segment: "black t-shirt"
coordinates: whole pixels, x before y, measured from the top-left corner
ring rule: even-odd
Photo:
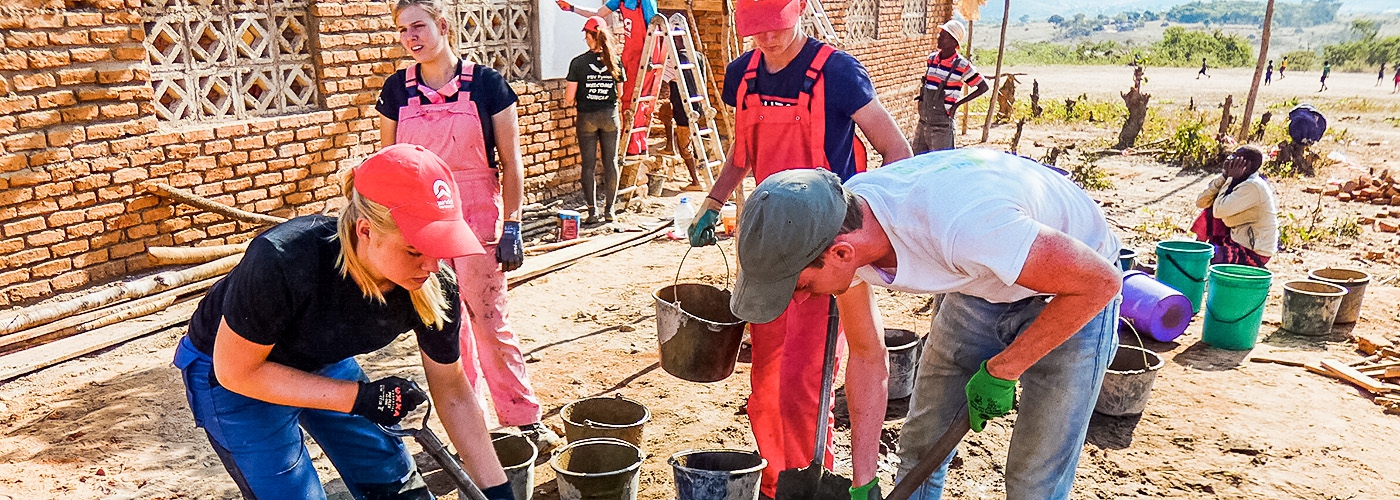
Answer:
[[[576,93],[577,108],[579,112],[588,112],[601,111],[616,108],[618,99],[618,81],[612,77],[602,59],[601,53],[589,51],[577,56],[571,61],[566,78],[567,81],[578,83],[579,87]]]
[[[474,67],[472,84],[466,90],[471,91],[471,100],[476,103],[481,121],[486,154],[491,168],[497,168],[498,162],[495,153],[494,128],[490,118],[518,101],[518,97],[501,74],[489,67],[477,63]],[[389,77],[385,82],[375,107],[380,114],[397,122],[399,118],[400,109],[407,104],[408,93],[405,87],[406,71],[401,69]],[[430,104],[429,100],[420,94],[420,104]],[[446,102],[456,102],[458,94],[446,98]],[[462,71],[459,60],[458,74]],[[421,66],[419,72],[421,84]]]
[[[216,283],[200,303],[191,320],[188,334],[197,350],[212,355],[221,318],[238,335],[253,343],[273,346],[267,360],[305,371],[314,371],[356,355],[372,352],[389,344],[405,331],[414,330],[421,350],[438,363],[448,364],[459,359],[460,308],[456,283],[440,277],[449,308],[446,314],[448,320],[440,331],[422,323],[413,306],[408,291],[398,286],[384,294],[384,304],[365,296],[351,278],[341,276],[336,262],[341,244],[335,238],[337,219],[323,216],[298,217],[269,229],[251,242],[241,262],[227,276]]]

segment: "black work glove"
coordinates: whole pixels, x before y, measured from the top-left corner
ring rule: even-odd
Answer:
[[[515,500],[514,494],[509,481],[500,485],[488,488],[482,490],[483,495],[489,500]]]
[[[428,395],[410,381],[396,376],[392,376],[372,382],[359,382],[359,389],[350,413],[364,417],[374,423],[386,426],[391,426],[399,423],[405,415],[427,400]]]
[[[504,221],[502,235],[496,249],[496,259],[501,265],[502,270],[508,272],[519,268],[523,263],[524,256],[520,230],[520,223],[515,221]]]

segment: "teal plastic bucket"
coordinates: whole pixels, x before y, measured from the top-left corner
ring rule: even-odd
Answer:
[[[1249,350],[1256,344],[1273,274],[1265,269],[1248,266],[1228,264],[1219,264],[1208,267],[1210,293],[1207,299],[1202,338],[1208,345],[1227,350]]]
[[[1157,264],[1156,279],[1161,282],[1181,292],[1192,303],[1192,314],[1200,312],[1206,284],[1208,269],[1214,253],[1214,247],[1207,243],[1195,241],[1163,241],[1156,245]]]

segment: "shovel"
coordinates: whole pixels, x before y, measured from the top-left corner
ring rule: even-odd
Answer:
[[[811,464],[803,468],[780,471],[777,490],[774,500],[850,500],[851,481],[826,470],[823,464],[827,439],[828,419],[835,368],[835,356],[839,322],[839,317],[835,296],[831,296],[830,301],[823,369],[823,375],[817,425],[815,451]]]
[[[906,500],[942,465],[942,461],[950,454],[970,429],[970,422],[967,408],[965,404],[954,418],[949,427],[934,445],[927,449],[919,458],[917,465],[898,483],[885,500]]]
[[[434,458],[457,486],[460,498],[472,500],[487,500],[485,496],[470,478],[460,463],[452,456],[439,438],[428,426],[428,420],[432,413],[432,403],[430,398],[425,401],[426,408],[421,425],[418,429],[404,428],[398,425],[392,426],[379,425],[380,430],[390,436],[399,438],[408,437],[413,437],[425,451]],[[415,389],[421,390],[416,383],[411,382]]]

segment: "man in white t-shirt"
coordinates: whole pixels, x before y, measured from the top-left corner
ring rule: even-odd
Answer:
[[[1024,387],[1006,465],[1006,490],[1008,499],[1067,499],[1103,374],[1115,350],[1121,274],[1115,265],[1120,245],[1094,201],[1063,175],[1031,160],[990,150],[964,149],[927,153],[852,177],[843,187],[837,177],[820,169],[776,172],[756,188],[740,220],[738,251],[742,265],[731,306],[739,318],[760,323],[778,316],[790,301],[836,293],[852,360],[885,349],[871,285],[914,293],[947,294],[932,323],[899,448],[902,478],[966,405],[973,430],[981,431],[987,421],[1010,412],[1018,380]],[[883,418],[887,366],[848,366],[846,391],[851,402],[853,450],[879,437],[880,425],[856,420]],[[950,455],[913,498],[939,498]],[[868,451],[852,457],[854,464],[872,464],[878,457]]]

